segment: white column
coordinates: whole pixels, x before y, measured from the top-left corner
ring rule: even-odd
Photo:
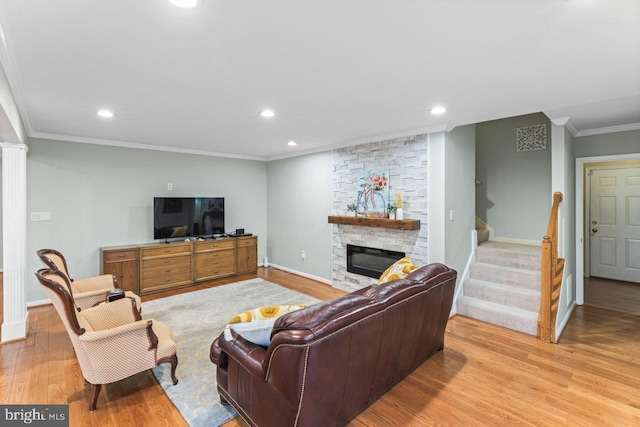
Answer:
[[[3,252],[4,289],[3,294],[3,320],[1,336],[3,342],[26,338],[28,323],[28,313],[26,305],[26,288],[25,284],[27,207],[26,202],[26,154],[29,148],[23,144],[0,143],[2,150]]]

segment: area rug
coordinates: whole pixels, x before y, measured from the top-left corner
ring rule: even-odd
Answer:
[[[244,281],[145,302],[142,305],[143,318],[157,320],[170,326],[178,348],[177,354],[179,361],[176,373],[179,382],[174,387],[171,382],[169,365],[165,364],[153,369],[153,373],[170,399],[191,427],[205,427],[219,426],[235,418],[237,414],[232,407],[221,405],[217,391],[216,367],[209,359],[210,344],[224,329],[228,321],[238,313],[263,306],[293,304],[314,304],[318,300],[261,279],[252,279]]]

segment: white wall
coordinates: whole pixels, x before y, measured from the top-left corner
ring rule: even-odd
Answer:
[[[99,273],[99,247],[104,246],[148,243],[153,242],[152,202],[154,196],[218,196],[225,197],[226,229],[242,228],[258,237],[258,255],[261,260],[266,252],[267,226],[267,172],[265,162],[173,153],[36,139],[32,139],[27,157],[27,198],[28,212],[51,212],[52,221],[28,222],[27,229],[27,301],[31,302],[43,299],[44,295],[32,274],[41,267],[36,251],[42,248],[52,248],[60,251],[66,256],[72,276],[85,277]],[[172,183],[174,190],[168,192],[166,183]]]
[[[515,145],[516,128],[543,123],[547,125],[547,141],[551,140],[549,119],[540,113],[476,124],[476,176],[483,183],[477,188],[476,199],[476,215],[495,230],[495,237],[527,240],[540,242],[546,230],[549,211],[551,206],[549,199],[551,192],[551,150],[549,141],[547,150],[516,152]]]
[[[552,161],[552,193],[559,192],[563,193],[563,200],[560,205],[558,218],[559,224],[559,257],[565,259],[565,264],[557,317],[556,332],[558,336],[568,321],[573,307],[576,303],[575,246],[575,164],[573,156],[574,142],[573,137],[564,126],[551,125]]]
[[[458,286],[462,278],[463,273],[472,250],[471,245],[471,233],[475,226],[475,160],[476,151],[475,124],[462,127],[459,127],[445,134],[445,168],[444,205],[439,208],[443,210],[444,228],[445,264],[458,271]]]
[[[640,152],[640,130],[629,131],[610,133],[579,137],[575,137],[575,142],[574,157],[587,157],[620,154],[630,154]]]
[[[268,162],[267,169],[268,195],[267,199],[268,243],[267,253],[270,263],[327,282],[331,280],[331,225],[327,222],[332,208],[332,151]],[[304,249],[306,256],[302,260],[301,253]]]

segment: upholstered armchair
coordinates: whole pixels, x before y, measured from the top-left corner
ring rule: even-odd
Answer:
[[[76,280],[72,279],[69,273],[66,261],[64,257],[59,251],[51,249],[41,249],[36,252],[46,268],[54,269],[59,271],[66,277],[69,284],[69,290],[75,302],[75,304],[80,310],[91,307],[101,302],[105,301],[107,292],[119,288],[116,277],[112,275],[108,274]],[[139,311],[141,308],[141,301],[139,296],[132,292],[126,291],[124,295],[135,300]]]
[[[59,270],[51,269],[41,269],[35,275],[51,300],[67,331],[72,343],[83,375],[86,381],[94,386],[89,410],[94,412],[102,385],[115,382],[164,363],[171,363],[171,376],[174,386],[178,382],[175,373],[178,361],[176,347],[170,328],[166,325],[153,319],[142,320],[134,298],[124,298],[79,311],[75,309],[72,297],[68,290],[69,283],[66,275]]]

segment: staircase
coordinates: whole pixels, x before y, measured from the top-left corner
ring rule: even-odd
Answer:
[[[478,246],[476,261],[470,267],[470,278],[464,281],[464,295],[457,300],[458,314],[536,336],[540,302],[540,287],[541,275],[540,246],[487,241]]]

